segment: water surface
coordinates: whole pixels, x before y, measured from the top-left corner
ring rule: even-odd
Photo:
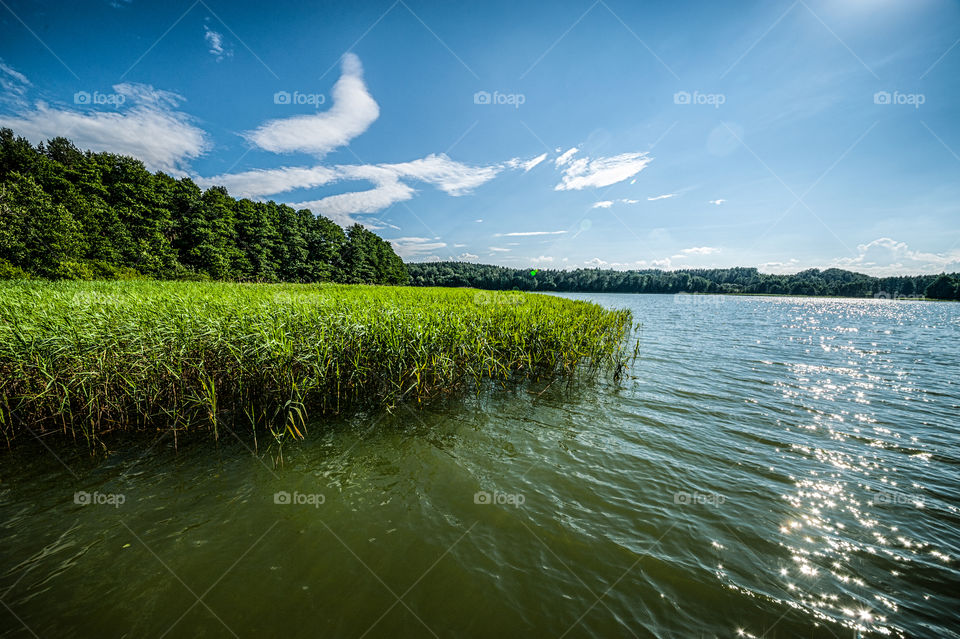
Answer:
[[[46,438],[0,456],[0,632],[4,637],[319,636],[356,637],[548,636],[563,637],[873,637],[960,637],[960,469],[959,304],[896,301],[694,296],[569,295],[634,311],[641,354],[622,383],[536,385],[413,409],[313,423],[306,441],[278,450],[246,433],[223,434],[219,443],[178,441],[166,435],[151,442],[114,440],[111,454],[94,458]]]

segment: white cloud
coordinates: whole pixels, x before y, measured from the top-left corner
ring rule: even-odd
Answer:
[[[402,258],[417,257],[447,246],[445,242],[437,242],[430,239],[432,238],[414,237],[402,237],[388,240],[396,253]]]
[[[298,188],[310,188],[330,184],[342,178],[337,168],[317,166],[315,167],[284,167],[266,170],[258,169],[237,173],[220,175],[207,178],[196,178],[196,182],[204,188],[217,185],[226,187],[232,195],[239,197],[258,198],[263,196],[281,193]]]
[[[467,261],[477,259],[480,257],[477,255],[466,252],[457,256],[457,260],[462,261]]]
[[[639,200],[626,198],[622,198],[615,200],[599,201],[593,204],[590,208],[602,208],[606,209],[611,207],[615,203],[619,202],[625,204],[635,204],[639,203]]]
[[[539,156],[533,158],[529,160],[523,160],[516,158],[510,160],[505,164],[510,168],[520,168],[524,169],[524,172],[528,172],[546,159],[549,154],[544,153]]]
[[[670,258],[656,259],[650,261],[644,260],[639,260],[632,262],[609,262],[596,257],[584,262],[587,267],[596,268],[601,268],[617,270],[631,270],[649,268],[669,269],[673,266]],[[686,256],[672,256],[675,258]]]
[[[376,186],[372,189],[334,195],[314,200],[290,203],[293,208],[300,209],[305,208],[328,217],[342,226],[347,226],[359,221],[351,216],[358,213],[373,213],[386,208],[396,203],[412,199],[415,192],[413,188],[395,179],[387,178],[380,181],[375,182]]]
[[[248,140],[265,150],[278,153],[291,152],[306,152],[322,156],[336,148],[347,145],[352,139],[364,133],[379,116],[379,106],[369,93],[362,77],[362,66],[358,57],[350,52],[343,56],[341,76],[333,88],[333,105],[329,110],[315,114],[272,120],[245,134]]]
[[[211,29],[205,23],[204,28],[204,38],[209,48],[209,53],[215,57],[218,62],[222,61],[226,57],[231,57],[233,52],[224,47],[223,38],[222,34]]]
[[[17,71],[0,59],[0,89],[2,89],[8,99],[12,98],[16,102],[24,95],[26,91],[32,84],[25,75]]]
[[[495,237],[514,237],[537,236],[554,235],[567,234],[566,230],[561,230],[559,231],[539,231],[521,232],[499,233],[495,234]]]
[[[724,199],[718,199],[714,200],[710,200],[709,203],[715,205],[719,206],[726,202],[726,200]]]
[[[349,181],[364,181],[373,184],[373,189],[339,194],[290,204],[296,208],[307,208],[324,215],[343,225],[355,223],[352,214],[373,213],[399,202],[411,200],[417,191],[402,180],[412,180],[425,182],[452,196],[462,196],[494,178],[504,168],[500,165],[473,167],[453,160],[441,154],[403,163],[371,165],[347,165],[304,167],[287,167],[265,170],[256,170],[196,179],[197,183],[204,188],[220,184],[237,196],[255,199],[303,188],[311,188]]]
[[[566,151],[561,154],[555,161],[555,166],[559,168],[566,165],[579,150],[578,147],[572,147]]]
[[[192,124],[192,117],[175,109],[184,98],[176,94],[155,89],[151,86],[138,84],[119,84],[112,87],[117,96],[122,98],[123,104],[112,110],[73,110],[38,102],[33,109],[25,109],[14,115],[0,115],[0,126],[9,127],[35,144],[54,137],[61,136],[68,138],[80,148],[130,155],[143,161],[149,170],[159,170],[179,175],[184,173],[187,161],[203,154],[210,146],[206,133]]]
[[[509,252],[513,249],[498,247],[494,247],[492,246],[488,248],[490,251],[496,253]]]
[[[717,253],[721,250],[715,247],[701,246],[703,247],[693,247],[681,250],[681,253],[685,255],[709,255]]]
[[[665,194],[657,196],[649,197],[646,199],[649,201],[654,201],[666,199],[676,197],[677,194],[673,193]]]
[[[482,223],[483,221],[483,219],[477,219],[473,221],[476,223]]]
[[[545,256],[541,255],[541,256],[534,258],[529,258],[531,262],[535,264],[546,263],[551,263],[555,261],[555,258],[552,256]]]
[[[879,276],[912,273],[934,274],[945,271],[950,272],[960,271],[960,249],[953,249],[945,253],[934,253],[911,250],[906,243],[883,237],[858,246],[858,256],[851,258],[842,258],[834,261],[832,266],[853,270]]]
[[[560,183],[556,185],[555,190],[579,190],[589,187],[603,187],[620,182],[632,177],[644,169],[653,159],[645,152],[633,152],[610,157],[604,157],[593,160],[582,158],[567,162],[563,171],[563,176]]]
[[[497,165],[489,166],[472,167],[452,160],[444,154],[437,155],[431,154],[425,158],[404,163],[379,165],[380,167],[396,172],[397,177],[406,177],[426,182],[435,186],[449,195],[456,196],[462,195],[491,180],[501,171],[502,167]]]
[[[757,267],[760,271],[776,274],[781,274],[794,273],[798,271],[799,260],[795,258],[791,258],[788,262],[769,262],[761,264]]]

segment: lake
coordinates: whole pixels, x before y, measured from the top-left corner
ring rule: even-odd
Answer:
[[[110,454],[96,456],[48,437],[1,454],[0,488],[0,632],[2,636],[161,637],[484,637],[488,636],[619,637],[960,637],[960,304],[911,301],[700,296],[567,295],[633,311],[640,353],[623,380],[532,385],[385,413],[314,422],[305,441],[272,449],[267,437],[221,431],[220,442],[138,438],[113,440]]]

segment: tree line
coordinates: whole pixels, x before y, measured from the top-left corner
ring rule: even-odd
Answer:
[[[35,146],[9,129],[0,132],[0,279],[31,277],[55,279],[110,279],[144,277],[167,279],[203,279],[274,282],[329,282],[380,284],[405,284],[409,278],[404,264],[388,242],[357,224],[345,230],[325,217],[277,203],[232,198],[223,186],[203,190],[187,177],[177,179],[162,172],[150,173],[139,160],[118,154],[81,151],[63,136]]]
[[[812,269],[789,275],[762,274],[756,268],[690,269],[672,271],[652,270],[635,270],[625,271],[594,269],[556,270],[530,270],[462,262],[433,262],[407,264],[411,284],[418,286],[460,286],[494,290],[635,293],[706,293],[839,296],[902,299],[928,298],[941,299],[960,299],[960,274],[902,276],[878,278],[841,269]]]

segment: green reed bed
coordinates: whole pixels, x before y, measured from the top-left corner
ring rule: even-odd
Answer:
[[[625,335],[631,324],[630,313],[605,311],[597,305],[541,295],[450,289],[325,285],[276,285],[137,281],[133,282],[0,282],[0,428],[8,443],[20,436],[61,431],[94,442],[112,430],[208,428],[217,437],[223,428],[269,428],[276,435],[302,436],[307,414],[336,412],[357,405],[391,406],[403,402],[417,402],[480,385],[487,379],[502,382],[567,374],[579,368],[591,373],[623,370]]]

